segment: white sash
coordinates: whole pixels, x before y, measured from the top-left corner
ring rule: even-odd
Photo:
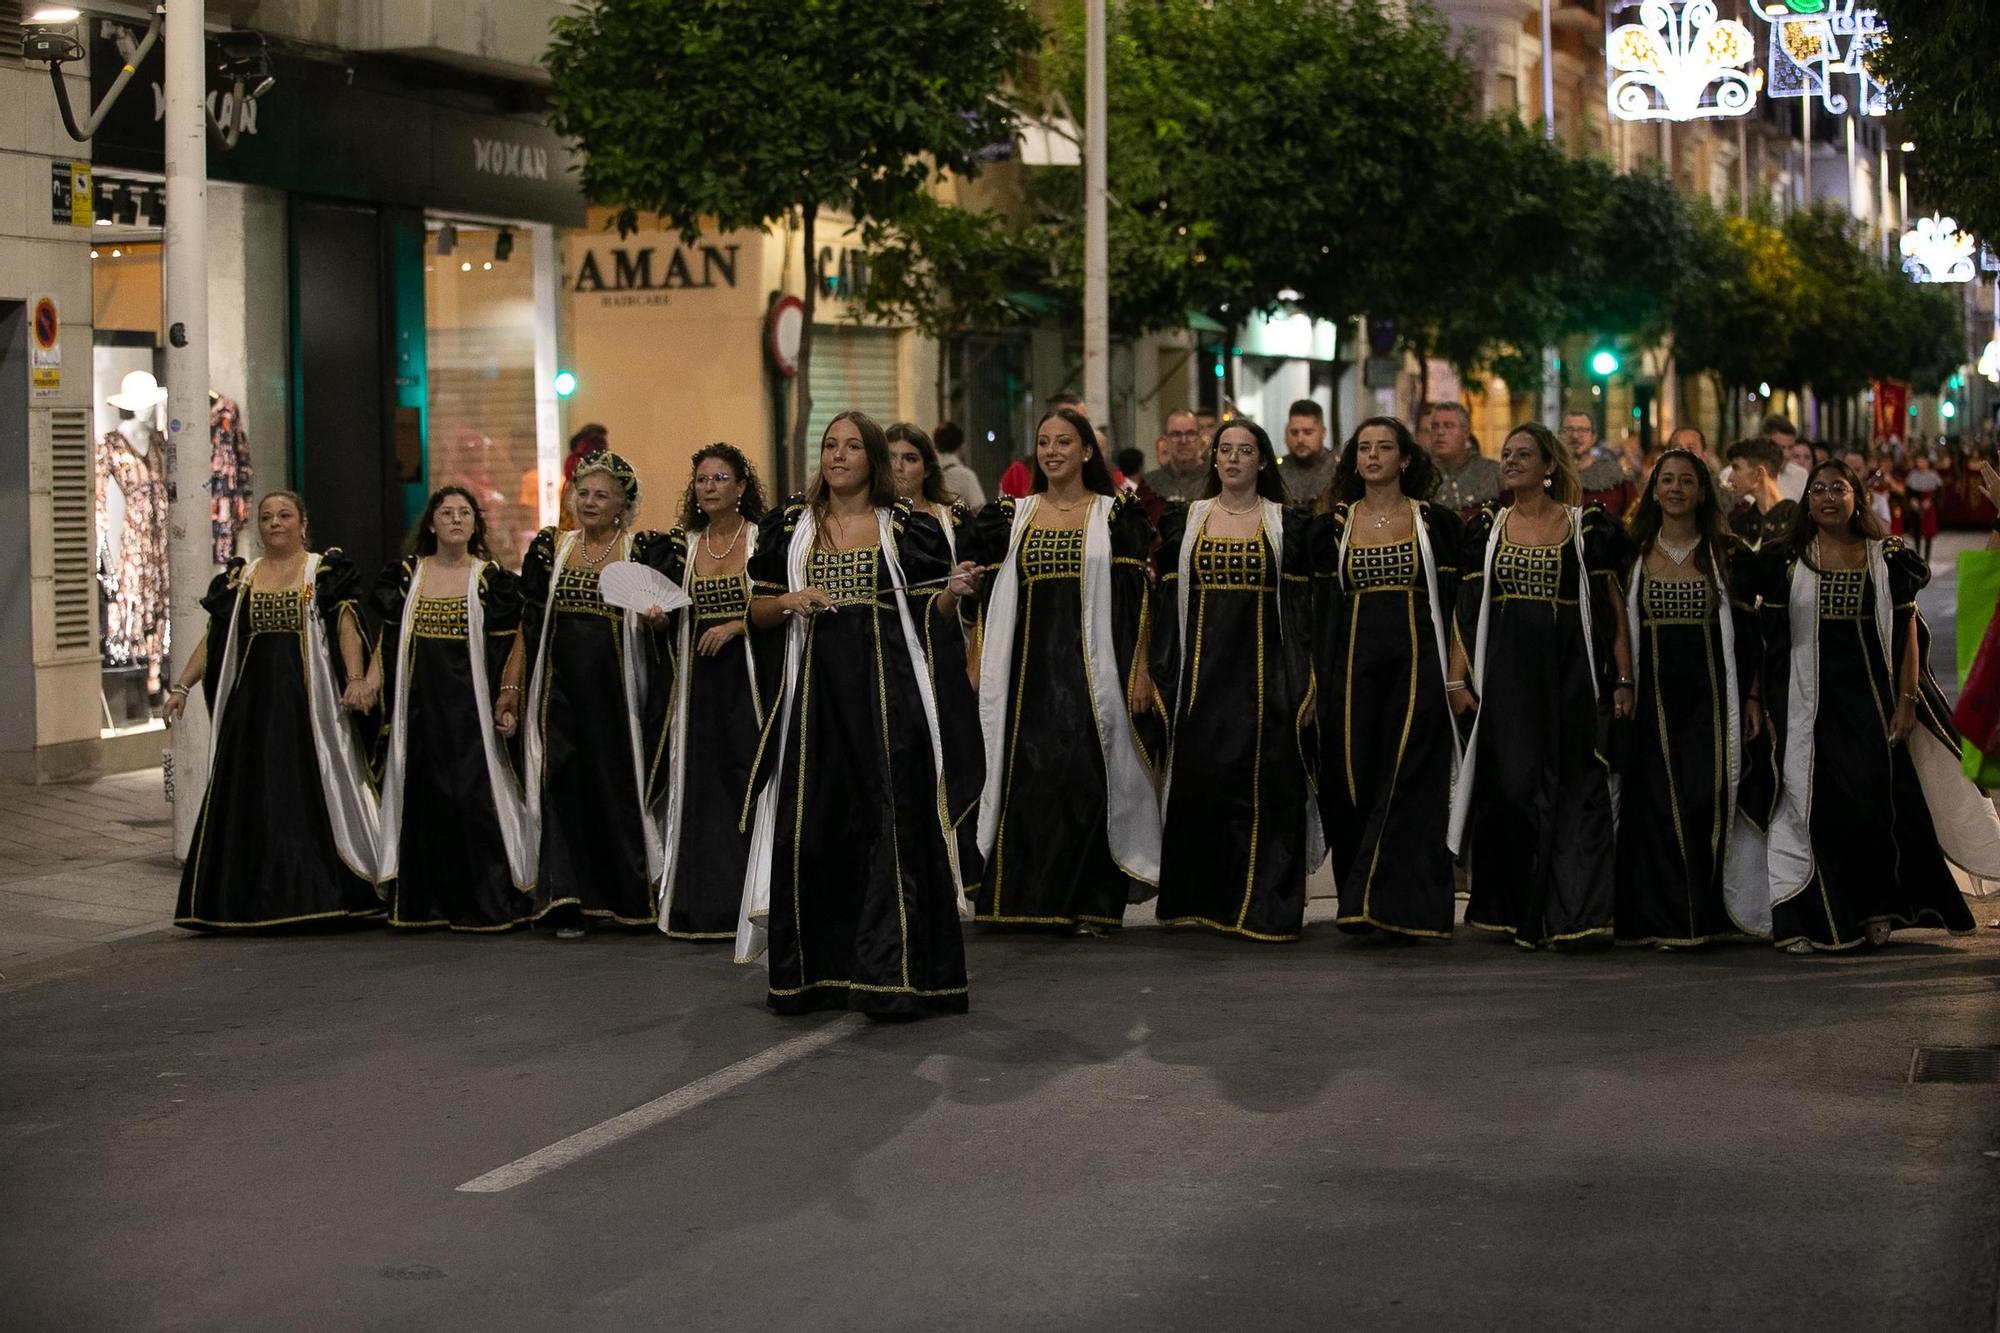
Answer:
[[[539,850],[546,741],[541,733],[542,707],[548,668],[548,652],[556,610],[555,589],[570,550],[579,539],[579,532],[572,530],[559,534],[550,570],[549,587],[538,636],[538,648],[526,702],[524,752],[526,772],[522,775],[530,843]],[[649,877],[657,882],[661,871],[662,848],[660,823],[646,806],[647,776],[640,722],[647,686],[639,637],[640,618],[633,612],[620,612],[617,618],[621,626],[626,721],[638,801],[637,814],[644,839]],[[630,532],[619,535],[619,560],[630,559],[633,540]]]
[[[1752,821],[1742,818],[1737,807],[1743,760],[1738,663],[1730,592],[1720,576],[1720,555],[1711,545],[1709,582],[1717,594],[1719,639],[1724,663],[1722,708],[1725,716],[1725,821],[1721,848],[1725,910],[1740,931],[1766,937],[1772,931],[1765,837]],[[1640,642],[1642,594],[1640,585],[1645,576],[1645,556],[1642,552],[1633,567],[1627,594],[1627,638],[1637,700],[1643,675],[1643,659]]]
[[[1215,503],[1212,498],[1192,501],[1177,558],[1176,608],[1181,669],[1186,670],[1192,658],[1187,639],[1193,554],[1206,520]],[[1284,531],[1282,506],[1265,499],[1260,504],[1260,529],[1273,555],[1275,580],[1278,590],[1278,632],[1281,645],[1288,642],[1283,610]],[[1310,780],[1305,789],[1306,873],[1315,872],[1328,854],[1317,798]],[[1163,823],[1170,799],[1178,731],[1178,716],[1169,732],[1167,760],[1159,805]],[[1177,711],[1183,690],[1178,688],[1168,706]],[[1297,747],[1295,714],[1294,748]]]
[[[1795,568],[1787,611],[1791,638],[1787,700],[1787,723],[1779,803],[1768,833],[1769,886],[1772,904],[1787,902],[1810,884],[1816,866],[1810,836],[1815,725],[1819,702],[1819,574],[1801,557]],[[2000,819],[1991,803],[1964,774],[1958,757],[1920,722],[1906,741],[1940,848],[1948,861],[1979,880],[2000,877]],[[1873,626],[1893,686],[1899,655],[1892,650],[1893,605],[1882,541],[1868,541],[1866,568],[1875,593]]]
[[[1463,761],[1452,797],[1448,845],[1454,855],[1463,855],[1465,831],[1474,790],[1480,720],[1484,712],[1485,667],[1488,644],[1488,630],[1493,593],[1493,565],[1512,507],[1502,507],[1495,519],[1483,554],[1480,609],[1477,620],[1472,669],[1472,688],[1481,705],[1466,743]],[[1598,684],[1593,635],[1591,575],[1585,559],[1581,507],[1569,506],[1568,511],[1571,536],[1579,564],[1579,608],[1582,634],[1593,700],[1597,698]]]
[[[309,595],[302,610],[304,627],[301,646],[308,693],[308,714],[320,784],[337,853],[350,871],[375,882],[380,811],[355,739],[340,705],[325,628],[316,601],[316,576],[323,559],[318,553],[308,553],[302,565],[302,582]],[[213,706],[210,742],[210,773],[212,782],[225,711],[240,665],[237,638],[244,604],[251,590],[260,558],[244,568],[233,605]]]
[[[776,822],[790,724],[798,693],[809,616],[792,616],[787,623],[783,693],[777,703],[777,724],[770,739],[777,747],[771,772],[755,799],[749,859],[739,913],[735,960],[743,964],[765,955]],[[961,917],[970,915],[970,906],[964,896],[946,797],[943,748],[927,660],[909,608],[906,581],[892,530],[892,510],[876,509],[878,540],[897,604],[900,626],[928,729],[934,767],[934,806]],[[788,551],[787,591],[799,591],[808,586],[810,557],[817,519],[810,505],[800,512]]]
[[[478,587],[487,562],[474,559],[469,567],[465,591],[469,667],[486,771],[514,887],[525,892],[534,886],[538,849],[529,833],[528,819],[517,782],[502,756],[494,727],[486,668],[484,610]],[[396,685],[390,723],[390,745],[384,772],[380,805],[381,823],[377,876],[382,883],[398,876],[414,615],[423,586],[421,557],[413,571],[401,618],[394,678]]]
[[[669,773],[660,870],[658,926],[666,932],[676,875],[683,814],[686,773],[687,718],[691,695],[695,610],[692,600],[680,616],[676,639],[676,670],[669,723]],[[744,568],[739,572],[746,594],[746,631],[741,640],[755,718],[760,728],[764,718],[757,677],[752,637],[747,626],[749,582],[748,559],[755,554],[758,534],[757,525],[746,520],[742,536],[747,542]],[[698,532],[687,536],[687,551],[680,587],[690,595],[696,574]]]
[[[1118,669],[1112,625],[1110,518],[1114,497],[1096,495],[1085,530],[1081,598],[1084,659],[1089,692],[1106,773],[1108,841],[1112,857],[1126,875],[1156,887],[1159,871],[1160,826],[1159,795],[1138,749],[1127,707],[1124,681]],[[994,572],[986,613],[981,659],[980,712],[988,762],[978,832],[981,853],[991,856],[1000,823],[1007,747],[1005,734],[1015,634],[1021,596],[1018,551],[1041,497],[1032,494],[1017,501],[1005,558]]]

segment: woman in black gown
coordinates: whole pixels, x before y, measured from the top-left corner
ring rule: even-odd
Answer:
[[[1785,700],[1770,713],[1782,751],[1780,799],[1768,833],[1774,940],[1791,953],[1885,944],[1895,929],[1935,926],[1960,935],[1976,928],[1950,865],[1988,879],[2000,874],[2000,818],[1959,767],[1959,738],[1940,690],[1928,670],[1930,636],[1914,601],[1930,569],[1899,538],[1885,537],[1854,473],[1842,463],[1830,460],[1812,468],[1789,548],[1777,552],[1766,569],[1766,698]]]
[[[670,703],[667,788],[659,926],[670,937],[692,940],[734,940],[750,841],[741,827],[741,811],[764,718],[757,668],[748,633],[749,591],[748,560],[755,551],[765,505],[759,477],[745,456],[733,444],[715,443],[695,453],[679,526],[666,537],[665,571],[692,599],[676,626],[674,659],[678,664]]]
[[[822,436],[819,473],[809,491],[766,518],[752,565],[752,624],[766,631],[782,627],[782,643],[764,651],[783,668],[759,750],[739,958],[768,953],[768,1004],[780,1014],[846,1008],[887,1019],[966,1010],[967,992],[957,875],[945,821],[944,757],[920,630],[930,597],[942,599],[935,612],[950,615],[975,586],[971,568],[950,566],[938,523],[897,500],[883,430],[862,413],[836,415]]]
[[[949,816],[964,890],[975,895],[981,882],[982,864],[978,849],[976,816],[985,774],[984,744],[980,729],[978,698],[968,668],[967,642],[961,616],[934,613],[924,623],[924,635],[945,750]],[[893,422],[885,431],[898,494],[918,513],[928,514],[939,522],[952,563],[973,519],[969,511],[945,490],[940,462],[929,435],[911,422]]]
[[[1120,924],[1125,906],[1154,892],[1160,872],[1160,819],[1154,760],[1165,758],[1147,652],[1151,527],[1137,501],[1116,495],[1093,427],[1077,410],[1059,406],[1038,423],[1032,493],[987,506],[973,525],[972,557],[991,571],[982,606],[979,688],[987,767],[979,818],[979,840],[987,870],[976,917],[995,925],[1064,928],[1083,935]]]
[[[418,526],[414,555],[383,570],[371,599],[384,637],[369,674],[385,702],[379,878],[387,885],[390,926],[484,932],[506,931],[526,923],[535,876],[534,853],[517,776],[494,724],[494,701],[519,695],[520,685],[501,679],[521,619],[518,579],[491,560],[483,514],[467,489],[447,485],[434,493]]]
[[[1318,597],[1316,664],[1320,691],[1319,796],[1338,889],[1337,928],[1358,935],[1382,930],[1398,936],[1449,940],[1453,929],[1453,875],[1447,840],[1451,785],[1459,760],[1459,740],[1445,691],[1450,619],[1454,612],[1464,531],[1455,511],[1428,502],[1437,484],[1436,468],[1403,423],[1390,416],[1362,421],[1337,464],[1328,512],[1315,520],[1310,534]]]
[[[1257,941],[1296,941],[1303,927],[1307,877],[1326,850],[1307,762],[1312,750],[1311,586],[1306,511],[1285,509],[1285,491],[1269,436],[1254,423],[1238,420],[1217,430],[1205,498],[1164,511],[1160,527],[1160,606],[1153,638],[1153,678],[1171,705],[1157,916],[1164,926],[1190,926]]]
[[[604,566],[617,561],[662,564],[667,545],[656,531],[627,531],[639,498],[639,482],[627,461],[610,452],[587,455],[571,478],[571,503],[579,526],[573,531],[544,528],[530,544],[521,569],[523,616],[516,649],[528,684],[524,713],[517,714],[512,694],[497,705],[497,724],[508,733],[523,719],[523,785],[531,825],[539,831],[533,919],[553,928],[557,939],[581,939],[590,920],[631,927],[657,924],[656,885],[660,876],[667,698],[672,668],[660,616],[634,616],[605,602],[598,583]]]
[[[1616,719],[1631,715],[1633,693],[1618,571],[1627,566],[1625,530],[1597,506],[1579,507],[1576,467],[1566,447],[1540,423],[1526,423],[1509,434],[1500,453],[1502,480],[1514,499],[1506,511],[1488,505],[1467,527],[1452,670],[1446,686],[1455,713],[1477,712],[1452,804],[1452,848],[1470,860],[1471,892],[1466,924],[1510,936],[1525,948],[1612,937],[1615,840],[1601,701],[1608,697]]]
[[[1657,461],[1631,521],[1635,555],[1627,585],[1627,622],[1631,629],[1637,702],[1621,779],[1615,929],[1618,942],[1674,948],[1769,934],[1769,899],[1762,829],[1737,809],[1747,756],[1764,745],[1753,556],[1729,531],[1710,469],[1691,452],[1674,448]]]
[[[375,882],[379,808],[366,771],[364,746],[348,713],[368,713],[375,702],[367,679],[358,575],[338,550],[309,551],[305,506],[293,492],[274,492],[262,498],[257,509],[262,558],[232,561],[214,579],[202,603],[209,616],[208,631],[170,695],[167,722],[179,721],[192,683],[199,679],[211,713],[210,777],[181,878],[174,924],[188,929],[229,931],[345,924],[383,914]]]

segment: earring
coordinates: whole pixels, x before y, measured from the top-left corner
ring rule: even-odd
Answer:
[[[1542,484],[1545,488],[1552,488],[1552,478],[1545,477]]]

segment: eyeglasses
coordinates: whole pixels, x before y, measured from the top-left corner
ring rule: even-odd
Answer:
[[[1198,440],[1201,433],[1197,430],[1170,430],[1166,432],[1166,438],[1177,441]]]
[[[1836,497],[1850,495],[1853,491],[1848,485],[1842,482],[1819,482],[1809,485],[1806,489],[1806,493],[1815,496],[1832,496]]]
[[[694,481],[698,484],[726,485],[734,483],[736,479],[733,475],[724,473],[718,474],[713,473],[709,474],[695,474]]]
[[[1258,446],[1253,442],[1233,442],[1216,445],[1214,451],[1217,457],[1233,457],[1254,458],[1259,454]]]

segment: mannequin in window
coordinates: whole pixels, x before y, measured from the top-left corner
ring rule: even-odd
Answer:
[[[118,426],[104,436],[96,450],[99,574],[104,622],[102,657],[108,666],[146,665],[148,694],[160,691],[162,665],[168,652],[168,512],[165,450],[153,417],[168,395],[149,372],[135,371],[125,374],[119,391],[105,400],[124,414]]]

